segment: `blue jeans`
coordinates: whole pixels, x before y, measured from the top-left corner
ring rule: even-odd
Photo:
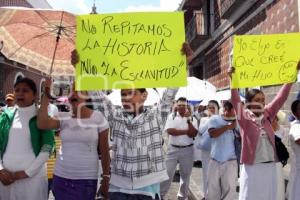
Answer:
[[[129,194],[117,192],[110,192],[109,195],[109,199],[112,200],[153,200],[151,196],[142,195],[140,194]],[[154,198],[157,199],[159,198]]]
[[[60,177],[54,175],[53,180],[53,193],[56,200],[95,200],[95,198],[97,190],[97,180],[76,180],[68,179]]]

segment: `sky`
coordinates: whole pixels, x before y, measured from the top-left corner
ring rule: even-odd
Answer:
[[[96,5],[98,13],[104,13],[127,12],[131,12],[152,11],[173,11],[177,9],[179,5],[182,0],[95,0]],[[91,8],[93,4],[94,0],[47,0],[51,6],[55,9],[62,9],[71,12],[75,14],[87,14],[91,12]]]

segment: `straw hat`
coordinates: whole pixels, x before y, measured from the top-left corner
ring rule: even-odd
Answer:
[[[15,97],[14,99],[14,94],[7,94],[5,98],[5,101],[11,100],[14,101]]]
[[[277,119],[278,117],[278,122],[280,123],[284,123],[286,118],[286,116],[285,112],[284,112],[281,110],[280,109],[276,115]]]

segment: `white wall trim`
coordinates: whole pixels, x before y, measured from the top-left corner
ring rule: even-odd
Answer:
[[[26,76],[21,72],[17,72],[14,79],[14,85],[16,82],[18,77],[21,76],[23,78]]]

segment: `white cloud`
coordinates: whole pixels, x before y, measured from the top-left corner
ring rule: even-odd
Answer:
[[[72,0],[72,8],[70,5],[70,1],[64,0],[48,0],[49,4],[55,9],[59,9],[64,10],[75,13],[76,14],[87,14],[91,12],[91,7],[88,6],[84,1],[85,0]]]
[[[90,7],[87,5],[86,4],[84,1],[85,0],[75,0],[79,3],[75,3],[76,6],[77,4],[77,8],[78,8],[83,11],[84,11],[84,14],[86,14],[90,12],[91,12],[91,7]]]
[[[147,5],[137,6],[130,6],[125,9],[125,10],[119,12],[131,12],[148,11],[173,11],[177,10],[177,9],[182,1],[183,0],[160,0],[160,5],[158,6]]]
[[[177,10],[179,6],[182,1],[183,0],[160,0],[160,6],[163,10],[167,10],[172,11]]]

